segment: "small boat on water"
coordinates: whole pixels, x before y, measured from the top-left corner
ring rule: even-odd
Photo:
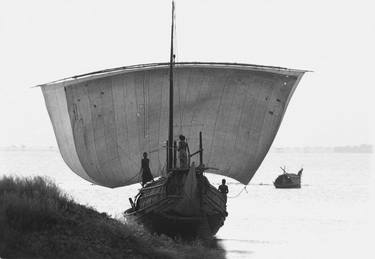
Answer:
[[[143,183],[135,199],[129,199],[131,208],[124,212],[125,217],[133,218],[154,232],[183,237],[209,237],[215,235],[226,219],[227,187],[220,191],[209,182],[204,173],[209,172],[232,178],[245,185],[249,183],[265,157],[276,135],[290,100],[305,71],[278,67],[231,63],[193,62],[175,62],[174,47],[174,3],[172,3],[172,17],[170,63],[147,64],[108,69],[76,76],[40,85],[62,157],[74,173],[94,184],[112,188],[139,183],[140,174],[147,171],[156,180]],[[196,152],[188,151],[183,164],[176,141],[182,135]],[[147,170],[139,170],[142,153],[147,155]]]
[[[285,168],[280,168],[283,170],[283,174],[279,175],[274,182],[274,186],[277,188],[301,188],[301,178],[303,170],[303,168],[301,168],[297,174],[289,173],[286,172]]]

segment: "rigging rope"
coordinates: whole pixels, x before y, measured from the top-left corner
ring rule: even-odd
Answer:
[[[138,173],[129,179],[128,179],[124,185],[126,185],[132,181],[132,180],[138,176],[140,176],[142,169],[140,169]]]
[[[245,189],[246,193],[248,193],[246,188],[247,186],[246,184],[243,189],[237,194],[233,196],[227,196],[227,198],[238,198],[236,197],[240,196],[240,195]]]
[[[137,174],[136,174],[125,182],[123,185],[123,186],[127,185],[133,181],[131,180],[134,180],[138,175],[139,177],[139,178],[137,182],[141,182],[141,177],[142,167]],[[165,170],[166,166],[166,164],[164,164],[162,168],[158,170],[158,175],[156,176],[153,175],[154,178],[159,176],[164,177],[162,176],[166,176]]]

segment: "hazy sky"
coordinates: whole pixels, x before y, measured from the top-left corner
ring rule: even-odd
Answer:
[[[212,61],[238,62],[313,70],[303,78],[292,99],[274,143],[275,146],[324,146],[368,143],[372,142],[374,126],[374,97],[375,23],[373,1],[286,0],[206,1],[178,0],[176,4],[177,26],[177,49],[178,61]],[[153,62],[167,62],[169,58],[169,41],[171,0],[159,1],[79,1],[75,0],[31,1],[0,0],[0,79],[1,95],[0,108],[2,120],[0,128],[0,146],[19,144],[39,146],[57,145],[40,89],[31,86],[74,75],[112,67]]]

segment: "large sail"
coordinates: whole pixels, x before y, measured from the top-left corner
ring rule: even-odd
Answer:
[[[59,148],[63,158],[71,170],[83,178],[96,184],[109,187],[119,187],[139,182],[140,163],[143,152],[149,152],[150,166],[154,176],[159,176],[166,165],[166,152],[165,145],[168,138],[168,123],[169,63],[132,66],[106,70],[65,79],[41,85],[47,108],[54,130]],[[244,184],[249,182],[262,162],[275,137],[290,99],[296,87],[305,71],[265,66],[225,63],[176,63],[174,70],[174,134],[175,140],[181,134],[185,135],[193,153],[199,146],[199,131],[203,132],[204,162],[206,166],[220,169],[213,172],[235,179]],[[200,159],[193,156],[192,161]]]

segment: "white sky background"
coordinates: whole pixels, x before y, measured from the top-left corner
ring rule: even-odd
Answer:
[[[177,61],[199,61],[236,62],[287,67],[315,71],[305,75],[293,96],[273,146],[315,146],[354,145],[373,142],[373,118],[375,96],[373,75],[375,55],[375,6],[372,1],[286,0],[207,1],[178,0],[176,4],[177,28]],[[1,119],[0,130],[0,146],[16,145],[39,146],[57,145],[40,89],[31,86],[83,73],[120,66],[154,62],[168,62],[169,54],[171,1],[149,1],[28,1],[0,0],[0,87],[1,91],[0,108]]]

